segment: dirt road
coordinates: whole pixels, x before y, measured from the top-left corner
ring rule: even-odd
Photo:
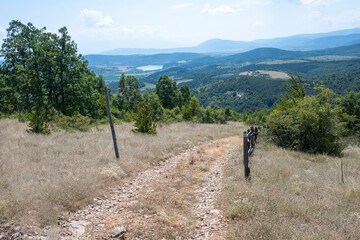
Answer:
[[[183,153],[171,158],[148,170],[138,174],[136,178],[117,188],[113,189],[111,194],[101,199],[95,199],[93,204],[66,217],[60,221],[60,228],[51,229],[45,232],[47,239],[122,239],[114,235],[124,235],[126,239],[225,239],[227,222],[217,204],[217,198],[222,188],[223,167],[230,156],[235,151],[239,151],[241,141],[239,137],[230,137],[206,143],[188,150]],[[125,234],[120,233],[126,230]]]

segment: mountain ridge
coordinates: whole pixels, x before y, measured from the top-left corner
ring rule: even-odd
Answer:
[[[323,49],[347,45],[351,45],[356,43],[360,43],[360,28],[340,30],[323,33],[300,34],[286,37],[280,37],[269,39],[259,39],[252,41],[242,41],[226,40],[218,38],[211,39],[191,47],[169,48],[162,49],[152,48],[120,48],[98,53],[101,55],[127,55],[142,54],[147,55],[165,53],[172,53],[187,52],[207,54],[212,53],[236,53],[243,52],[262,47],[271,47],[280,48],[286,50],[312,50]]]

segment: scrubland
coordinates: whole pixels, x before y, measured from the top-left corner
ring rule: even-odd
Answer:
[[[180,123],[158,126],[157,136],[132,133],[133,124],[127,123],[116,126],[120,156],[119,160],[115,159],[109,126],[96,126],[87,132],[55,132],[50,135],[39,135],[26,133],[27,125],[13,120],[0,120],[0,219],[23,225],[55,225],[62,214],[76,210],[92,202],[94,197],[100,197],[109,193],[112,186],[120,185],[132,179],[139,173],[183,151],[201,143],[230,136],[240,136],[245,127],[239,123],[231,123],[223,125],[215,125]],[[313,155],[279,148],[270,143],[265,136],[260,136],[254,155],[250,158],[251,166],[251,180],[245,182],[241,149],[232,154],[225,167],[222,191],[217,200],[218,207],[227,219],[228,226],[227,239],[360,239],[360,146],[350,145],[342,152],[342,156],[331,156],[323,154]],[[196,219],[192,210],[196,200],[194,193],[195,186],[201,184],[201,176],[209,170],[218,147],[211,149],[200,148],[197,153],[184,162],[177,165],[175,171],[169,174],[169,180],[160,179],[152,192],[140,194],[139,203],[131,206],[130,211],[138,212],[143,210],[147,214],[160,213],[156,219],[134,227],[139,231],[130,233],[143,237],[157,228],[157,235],[168,238],[189,234],[196,225]],[[341,160],[343,164],[344,184],[341,180]],[[211,157],[206,157],[207,152],[211,153]]]
[[[343,152],[341,158],[327,155],[313,155],[282,149],[267,142],[265,137],[260,137],[259,142],[253,156],[250,158],[251,166],[251,181],[245,181],[243,166],[239,153],[234,155],[224,171],[226,176],[222,193],[218,200],[218,204],[223,210],[230,223],[227,239],[360,239],[360,148],[356,146],[348,146]],[[344,184],[341,180],[341,161],[343,161],[344,171]]]
[[[50,135],[37,135],[26,132],[27,127],[26,123],[20,123],[14,120],[5,119],[0,121],[0,218],[9,221],[14,221],[20,224],[37,225],[41,226],[56,224],[61,214],[70,211],[74,211],[91,202],[94,197],[105,195],[111,186],[118,185],[160,161],[166,161],[166,159],[202,142],[240,134],[243,129],[236,122],[223,125],[216,125],[181,123],[158,126],[158,134],[154,136],[132,133],[133,124],[127,123],[116,126],[116,130],[120,155],[119,161],[115,158],[109,126],[98,126],[87,132],[76,132],[72,133],[60,132],[55,132]]]

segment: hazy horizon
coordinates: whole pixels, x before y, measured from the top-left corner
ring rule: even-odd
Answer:
[[[65,25],[73,39],[78,45],[79,52],[83,54],[97,53],[119,48],[167,48],[195,46],[205,41],[215,38],[238,41],[250,41],[260,39],[267,39],[312,33],[324,33],[339,30],[356,28],[360,27],[360,2],[353,0],[233,0],[222,1],[208,0],[191,1],[175,0],[165,1],[155,0],[150,2],[145,0],[136,2],[128,0],[121,1],[109,0],[100,1],[94,0],[87,1],[83,0],[77,1],[46,2],[38,0],[32,1],[19,0],[11,1],[0,0],[1,5],[0,16],[0,43],[6,36],[6,29],[11,20],[19,20],[24,23],[31,22],[38,28],[46,26],[48,31],[54,32]]]

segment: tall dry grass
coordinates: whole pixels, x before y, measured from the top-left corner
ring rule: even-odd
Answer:
[[[137,173],[186,149],[205,141],[240,134],[241,130],[236,122],[224,125],[214,125],[181,123],[159,126],[157,136],[133,133],[131,124],[116,125],[116,130],[120,155],[120,160],[115,159],[109,127],[105,126],[94,128],[87,132],[77,132],[73,133],[57,132],[50,135],[39,135],[26,133],[27,125],[13,120],[0,120],[0,218],[17,221],[24,224],[47,225],[55,224],[58,218],[63,212],[75,210],[92,201],[93,197],[103,194],[112,186],[128,180]]]
[[[264,143],[262,137],[251,159],[251,174],[252,178],[250,182],[245,182],[241,153],[235,154],[225,170],[227,176],[222,194],[219,201],[231,224],[228,234],[228,239],[360,239],[360,147],[350,146],[344,150],[342,158],[325,155],[313,155],[282,149],[268,143]],[[341,183],[340,163],[341,159],[344,165],[345,184]]]

